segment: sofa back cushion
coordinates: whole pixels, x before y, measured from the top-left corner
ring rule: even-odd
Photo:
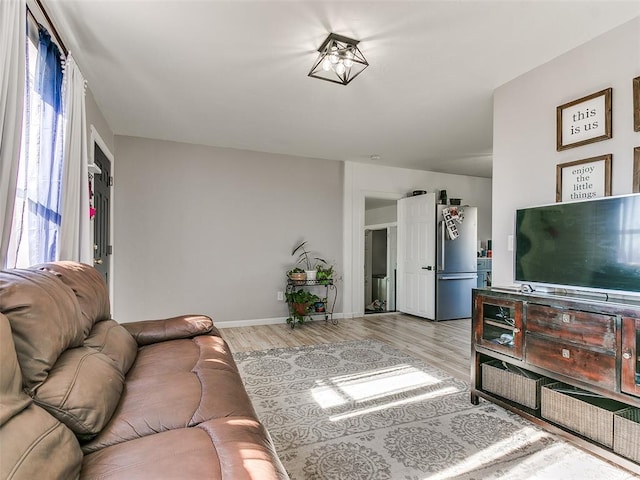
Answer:
[[[34,401],[71,429],[82,441],[95,437],[110,419],[117,406],[124,387],[124,376],[116,363],[106,355],[90,347],[79,347],[65,351],[51,369],[47,378],[34,392]]]
[[[114,320],[105,320],[96,322],[82,346],[65,351],[51,369],[47,378],[34,392],[34,400],[73,431],[83,441],[89,440],[100,432],[112,416],[120,400],[124,387],[124,379],[136,358],[138,350],[137,344],[129,332]]]
[[[26,408],[31,402],[31,398],[22,391],[22,378],[16,354],[10,326],[7,317],[0,313],[0,427],[18,413]]]
[[[138,346],[135,339],[124,327],[114,320],[111,319],[98,322],[94,326],[90,334],[85,340],[83,345],[94,349],[104,354],[114,361],[120,371],[124,376],[128,372],[136,358],[138,350]]]
[[[48,271],[54,274],[66,285],[72,289],[78,300],[82,314],[85,318],[86,322],[92,324],[96,322],[110,318],[110,307],[107,287],[102,277],[95,268],[85,264],[69,261],[60,261],[42,264],[32,267],[30,269]]]
[[[6,316],[0,315],[0,479],[15,480],[42,478],[53,479],[70,479],[78,477],[82,460],[82,453],[75,435],[57,420],[39,407],[33,404],[30,397],[22,391],[22,379],[9,322]]]
[[[9,319],[18,360],[22,373],[24,386],[31,392],[46,379],[48,373],[59,357],[66,349],[81,346],[91,328],[91,323],[82,315],[76,296],[72,290],[50,272],[14,269],[0,272],[0,311]]]
[[[12,418],[0,428],[0,477],[4,480],[32,480],[36,479],[63,480],[78,479],[83,458],[78,440],[70,430],[37,405],[32,404]]]
[[[134,362],[137,352],[137,344],[131,335],[115,321],[103,319],[109,312],[106,288],[99,274],[91,267],[71,262],[57,262],[25,270],[11,270],[0,273],[0,309],[8,318],[17,349],[18,360],[24,374],[23,384],[36,403],[67,426],[82,440],[94,437],[110,419],[118,403],[124,387],[124,376]]]

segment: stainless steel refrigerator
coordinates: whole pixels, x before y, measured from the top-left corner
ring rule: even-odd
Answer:
[[[436,317],[436,321],[471,317],[472,297],[472,289],[477,287],[477,207],[462,207],[438,205],[436,217],[437,226],[436,257]],[[456,218],[455,213],[462,213],[462,217]]]

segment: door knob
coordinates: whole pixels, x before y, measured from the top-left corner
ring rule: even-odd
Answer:
[[[433,268],[432,266],[428,266],[426,267],[422,267],[422,269],[431,271]]]
[[[627,351],[624,352],[622,356],[625,360],[628,360],[632,358],[632,356],[631,352],[627,350]]]
[[[103,261],[102,259],[94,259],[94,265],[100,265],[104,262]]]

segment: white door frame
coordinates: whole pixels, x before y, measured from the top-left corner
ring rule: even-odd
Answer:
[[[407,195],[401,193],[364,190],[353,191],[351,198],[345,198],[345,209],[351,208],[353,214],[352,223],[348,219],[348,215],[345,215],[345,245],[343,253],[345,261],[345,314],[360,317],[364,316],[364,239],[365,217],[365,198],[378,198],[392,200],[399,200]]]
[[[386,228],[387,232],[387,279],[388,277],[387,286],[387,311],[397,311],[397,300],[396,296],[397,286],[397,280],[394,274],[394,265],[397,269],[397,221],[393,226],[389,226]],[[395,230],[394,235],[391,234]],[[390,240],[394,237],[392,241]]]
[[[372,284],[371,271],[372,255],[373,233],[374,231],[365,226],[364,236],[365,240],[364,249],[365,254],[364,269],[364,284],[365,290],[364,295],[365,311],[366,309],[366,305],[371,303],[372,299]]]

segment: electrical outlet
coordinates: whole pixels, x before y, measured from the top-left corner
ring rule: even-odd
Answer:
[[[277,294],[277,300],[279,301],[283,301],[284,299],[284,292],[280,291],[278,291]]]

